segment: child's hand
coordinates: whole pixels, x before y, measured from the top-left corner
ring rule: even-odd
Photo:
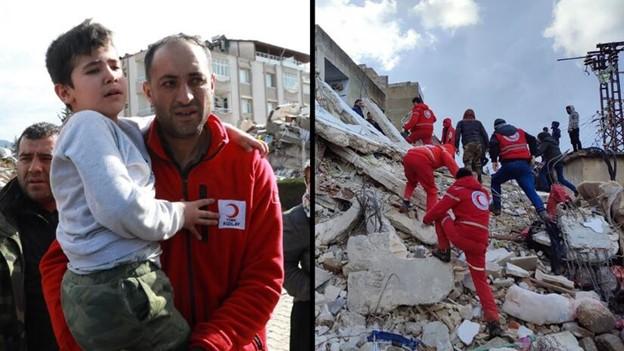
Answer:
[[[203,225],[205,226],[214,225],[218,224],[219,213],[206,210],[202,210],[201,208],[214,203],[215,199],[201,199],[196,201],[184,202],[184,227],[191,232],[194,236],[200,240],[202,239],[201,233],[197,230],[196,225]]]
[[[225,125],[227,130],[228,136],[232,141],[242,147],[248,151],[252,151],[253,149],[257,149],[262,157],[266,157],[269,152],[269,148],[267,143],[261,140],[256,139],[251,135],[233,126],[226,123]]]

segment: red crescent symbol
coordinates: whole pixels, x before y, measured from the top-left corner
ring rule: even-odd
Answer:
[[[231,215],[227,215],[227,217],[232,219],[233,218],[237,217],[239,213],[239,209],[236,205],[232,204],[228,204],[227,207],[231,207],[233,209],[233,213]]]

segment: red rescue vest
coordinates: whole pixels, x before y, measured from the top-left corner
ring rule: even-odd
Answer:
[[[525,132],[521,129],[517,129],[516,133],[506,136],[498,133],[494,133],[499,144],[500,150],[500,160],[520,159],[524,159],[531,160],[531,155],[528,143],[527,142]]]

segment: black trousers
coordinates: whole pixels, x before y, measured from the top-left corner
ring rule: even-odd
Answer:
[[[579,137],[579,129],[577,128],[578,129],[573,129],[569,131],[568,132],[573,149],[573,151],[578,151],[582,149],[581,143]]]
[[[312,337],[313,329],[311,325],[312,314],[311,313],[311,301],[298,301],[293,303],[293,306],[291,311],[290,328],[290,351],[312,351]]]

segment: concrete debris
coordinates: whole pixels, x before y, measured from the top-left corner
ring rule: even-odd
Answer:
[[[529,201],[514,180],[503,185],[502,215],[490,218],[490,242],[486,256],[486,271],[500,314],[500,322],[506,337],[488,340],[480,304],[463,253],[453,248],[450,265],[430,256],[437,242],[434,226],[422,225],[426,196],[421,186],[417,187],[410,201],[411,207],[407,213],[399,213],[406,181],[401,160],[409,148],[396,128],[373,101],[363,96],[365,108],[384,132],[381,133],[350,108],[352,101],[346,102],[325,83],[317,79],[315,122],[315,273],[315,350],[399,350],[399,346],[368,341],[366,337],[376,330],[392,333],[423,342],[422,350],[537,350],[624,349],[615,333],[615,321],[623,319],[610,307],[605,307],[601,301],[619,302],[624,312],[624,293],[617,292],[624,283],[624,277],[616,279],[611,264],[622,265],[620,247],[624,242],[620,228],[624,228],[624,189],[619,184],[601,183],[578,187],[585,200],[558,207],[558,222],[566,251],[559,275],[552,274],[550,239]],[[441,195],[453,181],[447,170],[433,173]],[[484,174],[483,185],[489,189],[490,177]],[[546,201],[548,193],[538,193]],[[589,189],[595,193],[585,196]]]
[[[530,273],[527,271],[515,265],[508,262],[507,263],[505,269],[505,270],[507,274],[515,277],[522,278],[529,277]]]
[[[468,320],[464,320],[461,324],[457,329],[457,335],[462,342],[466,345],[469,345],[473,342],[474,338],[479,332],[480,324],[472,322]]]
[[[585,337],[581,339],[580,344],[581,348],[585,351],[598,351],[598,349],[594,341],[591,337]]]
[[[449,329],[444,323],[437,321],[426,324],[423,328],[422,335],[422,342],[426,345],[430,347],[434,347],[437,351],[452,351],[453,349],[450,340]]]
[[[589,337],[593,337],[594,333],[582,327],[576,322],[567,322],[562,325],[563,330],[566,330],[571,332],[575,337],[580,338]]]
[[[549,324],[558,324],[574,320],[574,301],[558,294],[539,294],[515,285],[508,289],[503,306],[503,311],[515,317],[525,321],[540,325]]]
[[[616,320],[614,315],[599,301],[592,299],[587,299],[579,303],[576,312],[577,319],[580,325],[597,334],[608,332],[615,328],[615,324]]]
[[[540,270],[536,270],[535,275],[535,279],[542,281],[547,283],[554,284],[570,289],[574,289],[574,282],[570,281],[570,280],[563,276],[557,275],[551,275],[544,273]]]
[[[531,256],[513,257],[509,258],[508,262],[516,266],[528,271],[532,271],[536,270],[538,261],[538,257],[535,255],[529,255]]]
[[[624,344],[620,338],[616,335],[612,334],[603,334],[598,336],[594,339],[597,346],[598,350],[605,351],[619,351],[624,350]]]
[[[568,331],[564,331],[559,333],[542,336],[537,338],[536,342],[532,350],[539,351],[583,351],[573,334]]]

